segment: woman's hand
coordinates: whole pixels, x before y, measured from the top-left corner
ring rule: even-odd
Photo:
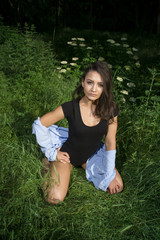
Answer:
[[[66,152],[61,152],[59,147],[57,150],[56,162],[57,161],[61,162],[65,164],[66,163],[70,163],[70,157],[68,153]]]
[[[107,187],[107,192],[111,193],[109,194],[114,194],[119,192],[121,188],[121,186],[119,182],[115,179],[113,179],[110,183],[108,189]]]

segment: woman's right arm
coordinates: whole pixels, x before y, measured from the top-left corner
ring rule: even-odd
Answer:
[[[61,106],[58,107],[54,110],[44,115],[40,118],[40,121],[43,126],[48,127],[63,119],[64,119],[64,115],[63,110]],[[57,150],[57,155],[55,160],[57,161],[57,160],[63,163],[68,163],[66,162],[70,163],[70,158],[68,153],[66,152],[61,152],[59,147]]]
[[[44,115],[40,118],[40,121],[43,126],[48,127],[63,119],[64,117],[64,115],[63,110],[61,106],[58,107],[54,110]]]

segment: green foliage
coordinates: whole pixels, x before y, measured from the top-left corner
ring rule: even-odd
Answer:
[[[2,25],[0,36],[0,75],[1,87],[0,91],[1,109],[0,116],[1,120],[0,145],[1,157],[0,180],[0,235],[2,239],[102,239],[154,239],[158,239],[160,234],[159,226],[160,222],[159,216],[160,154],[159,148],[160,140],[160,130],[159,126],[160,112],[160,98],[159,94],[160,76],[159,67],[145,66],[140,58],[135,60],[132,55],[126,53],[126,48],[123,44],[116,46],[113,42],[109,33],[105,33],[106,39],[93,39],[88,35],[85,40],[72,40],[70,35],[63,46],[63,55],[56,56],[55,51],[50,43],[45,42],[35,31],[33,25],[31,28],[26,25],[24,29],[6,27]],[[71,99],[71,95],[81,76],[81,69],[91,61],[99,60],[100,57],[108,61],[113,72],[114,86],[114,96],[120,107],[119,125],[117,136],[117,167],[124,181],[124,191],[120,194],[111,196],[94,188],[92,184],[86,181],[84,169],[73,168],[68,195],[64,202],[55,207],[45,202],[41,188],[44,181],[41,174],[42,164],[40,160],[43,156],[39,149],[34,138],[31,133],[31,127],[34,120],[39,116],[53,109],[62,103]],[[121,38],[120,34],[113,34],[117,43]],[[71,40],[79,45],[73,46],[66,43]],[[66,120],[57,123],[62,126],[67,126]],[[128,40],[120,40],[131,46],[132,43],[128,44]],[[128,51],[133,50],[134,44]],[[83,42],[86,46],[79,46]],[[141,55],[140,51],[135,55]],[[77,37],[83,38],[82,34]],[[138,60],[139,64],[135,64]]]

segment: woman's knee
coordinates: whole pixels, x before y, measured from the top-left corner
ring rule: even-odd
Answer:
[[[51,176],[49,177],[45,183],[45,190],[44,188],[45,194],[45,198],[47,202],[53,204],[57,204],[61,202],[65,199],[68,189],[70,179],[70,175],[72,167],[70,164],[65,164],[57,162],[52,162],[54,163],[50,163],[50,172]],[[56,172],[55,170],[56,167]]]
[[[51,204],[57,204],[63,202],[65,198],[65,195],[61,193],[57,192],[53,194],[49,193],[46,198],[46,201]]]

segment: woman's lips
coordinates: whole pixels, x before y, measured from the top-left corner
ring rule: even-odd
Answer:
[[[94,94],[90,94],[92,93],[88,94],[91,96],[95,96],[94,97],[98,95]]]

